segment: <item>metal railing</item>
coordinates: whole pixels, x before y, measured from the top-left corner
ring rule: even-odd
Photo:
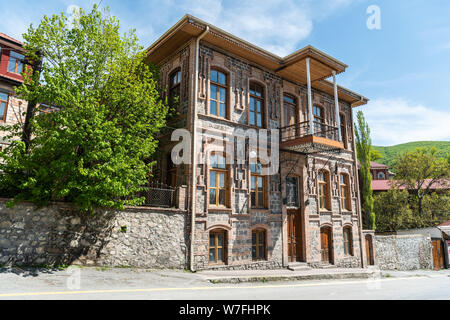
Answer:
[[[175,204],[176,194],[176,189],[166,184],[158,182],[151,182],[148,186],[148,190],[144,193],[145,199],[145,204],[149,206],[156,207],[170,208],[175,207],[176,203]]]
[[[281,134],[280,136],[281,142],[284,142],[303,137],[310,135],[310,125],[309,121],[305,121],[284,127],[281,128]],[[322,122],[314,121],[313,124],[313,135],[333,140],[339,141],[338,132],[338,128],[334,126],[328,125]]]

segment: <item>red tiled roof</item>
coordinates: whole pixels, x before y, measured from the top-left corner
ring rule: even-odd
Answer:
[[[449,226],[450,226],[450,220],[447,221],[442,223],[443,224],[438,225],[438,227]]]
[[[378,168],[376,169],[383,168],[388,168],[388,166],[386,165],[371,161],[370,163],[370,167],[373,168]]]
[[[374,191],[386,191],[390,189],[392,185],[397,181],[395,180],[372,180],[372,184],[371,184],[373,192]],[[447,182],[440,181],[442,182],[435,182],[430,188],[434,190],[439,189],[449,189],[450,181],[445,181]],[[424,190],[428,184],[431,180],[432,179],[427,179],[425,184],[421,186]],[[406,187],[404,186],[400,186],[399,189],[406,189]]]
[[[20,45],[22,45],[24,44],[20,41],[12,37],[1,32],[0,33],[0,37],[1,37],[12,42],[14,42]]]

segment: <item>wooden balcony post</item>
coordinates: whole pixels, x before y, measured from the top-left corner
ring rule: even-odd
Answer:
[[[334,90],[335,106],[336,118],[336,123],[338,130],[338,135],[337,140],[340,141],[341,141],[341,130],[340,121],[339,110],[338,93],[336,79],[336,71],[333,70],[332,72],[333,76]]]
[[[309,132],[312,136],[314,134],[313,119],[312,100],[311,85],[310,66],[310,57],[306,58],[306,62],[307,80],[308,98],[309,124],[310,128]]]

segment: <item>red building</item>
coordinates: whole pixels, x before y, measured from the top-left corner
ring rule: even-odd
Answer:
[[[21,74],[25,67],[24,60],[25,56],[24,55],[23,43],[5,34],[0,32],[0,107],[0,126],[17,123],[22,120],[22,114],[26,109],[27,102],[18,98],[15,93],[15,87],[23,83],[23,78]],[[3,131],[0,135],[0,148],[9,143],[3,138],[5,134]]]

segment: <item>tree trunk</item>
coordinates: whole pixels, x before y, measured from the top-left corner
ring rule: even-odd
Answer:
[[[31,128],[31,120],[34,118],[36,109],[38,102],[36,98],[28,101],[26,114],[23,129],[22,136],[22,140],[25,144],[25,153],[28,153],[30,148],[32,131]],[[38,59],[33,65],[33,83],[36,84],[39,80],[38,78],[42,69],[42,55],[38,52]]]

